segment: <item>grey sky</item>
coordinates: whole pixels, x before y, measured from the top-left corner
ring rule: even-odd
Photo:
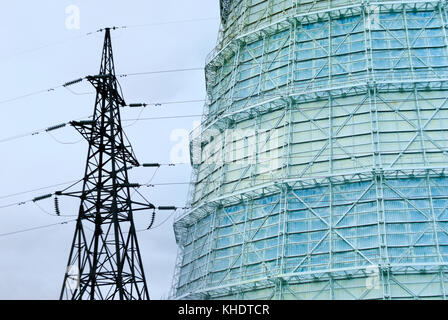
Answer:
[[[0,36],[3,44],[0,54],[0,101],[31,92],[55,86],[98,71],[103,34],[82,35],[106,26],[135,25],[215,17],[219,16],[218,0],[166,0],[162,1],[148,0],[113,1],[109,0],[81,1],[68,1],[43,0],[39,1],[3,1],[0,12]],[[56,299],[59,295],[74,230],[74,223],[0,238],[0,299]],[[217,20],[173,23],[156,26],[118,30],[112,33],[112,37],[117,74],[204,66],[206,56],[215,46],[219,24]],[[81,142],[74,144],[60,144],[46,133],[1,144],[0,177],[0,197],[19,192],[81,178],[84,170],[87,146],[73,128],[68,127],[54,132],[55,138],[63,142]],[[75,95],[64,89],[0,105],[0,139],[47,127],[91,114],[93,110],[94,95]],[[200,99],[205,97],[204,71],[149,75],[124,78],[120,80],[126,102],[159,102]],[[138,234],[151,297],[157,299],[167,295],[170,288],[177,248],[170,219],[166,224],[154,230]],[[170,151],[177,142],[169,139],[175,129],[191,130],[195,119],[173,119],[154,121],[140,121],[125,130],[140,162],[170,162]],[[0,210],[0,234],[27,228],[59,222],[69,219],[49,216],[32,203],[23,206]],[[154,204],[184,206],[187,194],[187,185],[172,185],[146,189],[142,191]],[[203,108],[202,103],[189,103],[146,108],[141,117],[200,114]],[[166,182],[187,182],[190,178],[190,166],[184,165],[172,168],[162,167],[154,178],[153,183]],[[80,30],[66,29],[66,8],[71,4],[80,8]],[[32,198],[62,188],[55,188],[0,200],[0,206]],[[151,169],[136,168],[131,176],[133,182],[147,182],[155,172]],[[77,202],[61,199],[62,214],[77,214]],[[146,228],[150,220],[150,212],[139,214],[136,220],[138,229]],[[122,119],[137,118],[139,110],[122,109]],[[93,92],[86,83],[71,87],[77,93]],[[48,212],[54,212],[52,199],[38,203]],[[160,213],[155,221],[156,226],[165,218],[167,213]]]

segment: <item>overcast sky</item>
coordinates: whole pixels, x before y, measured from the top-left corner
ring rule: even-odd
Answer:
[[[3,1],[0,7],[0,36],[3,44],[0,54],[0,101],[43,89],[47,89],[99,71],[103,33],[85,34],[107,26],[130,26],[111,33],[117,74],[175,69],[204,67],[206,56],[215,46],[219,24],[219,0],[133,0],[57,1],[53,0],[23,1]],[[86,161],[87,145],[72,127],[54,131],[54,138],[46,133],[1,143],[0,172],[0,206],[33,198],[63,188],[57,187],[6,198],[9,195],[82,178]],[[58,299],[66,266],[75,225],[69,224],[7,236],[0,236],[0,299]],[[0,140],[90,115],[93,111],[94,97],[88,84],[81,84],[70,87],[77,95],[63,89],[6,103],[0,103]],[[141,102],[151,103],[203,99],[205,95],[204,71],[185,72],[135,76],[120,79],[125,99],[128,103]],[[159,228],[138,234],[151,299],[166,298],[170,289],[177,248],[171,218]],[[192,130],[195,118],[139,121],[125,129],[140,162],[153,162],[168,163],[172,161],[171,153],[179,142],[179,134]],[[0,234],[64,221],[70,218],[53,217],[43,212],[54,213],[53,199],[38,202],[44,212],[33,203],[0,210]],[[168,185],[143,189],[143,194],[156,205],[184,206],[187,197],[188,185]],[[141,118],[178,115],[194,115],[202,113],[203,103],[188,103],[149,107],[141,114]],[[190,180],[190,165],[181,165],[176,167],[161,167],[151,183],[186,182]],[[152,176],[154,169],[137,168],[131,172],[132,182],[146,183]],[[61,198],[62,215],[77,214],[78,204]],[[145,229],[150,221],[150,211],[136,216],[137,229]],[[122,119],[138,118],[139,110],[122,109]],[[74,6],[80,9],[79,29],[71,29],[77,22],[71,19]],[[169,213],[159,213],[154,224],[159,225]],[[213,20],[200,21],[205,18],[217,18]],[[152,26],[131,26],[156,24]]]

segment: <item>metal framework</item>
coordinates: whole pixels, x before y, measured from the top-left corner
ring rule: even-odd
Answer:
[[[178,299],[446,299],[448,280],[448,116],[448,18],[446,1],[268,0],[234,0],[221,2],[223,18],[217,46],[206,60],[207,97],[202,126],[191,135],[193,174],[189,205],[192,209],[177,216],[174,226],[179,252],[171,296]]]
[[[128,179],[128,170],[130,166],[138,166],[139,164],[122,129],[119,107],[126,105],[119,90],[119,85],[116,79],[110,33],[110,29],[106,28],[101,66],[99,75],[86,77],[97,91],[93,120],[76,122],[71,123],[89,143],[89,148],[82,192],[62,192],[58,194],[80,198],[81,201],[77,223],[60,298],[78,300],[87,299],[114,300],[149,299],[147,287],[133,219],[133,212],[140,210],[154,209],[153,205],[148,202],[139,203],[131,200],[130,190],[133,186]]]
[[[220,9],[222,21],[224,22],[226,21],[229,14],[230,14],[231,6],[231,0],[220,0]]]

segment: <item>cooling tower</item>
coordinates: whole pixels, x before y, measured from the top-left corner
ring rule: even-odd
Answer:
[[[447,33],[448,19],[446,1],[266,0],[221,0],[221,25],[217,46],[206,60],[207,99],[201,127],[191,134],[192,186],[187,210],[176,217],[174,228],[179,250],[171,297],[177,299],[445,299],[448,293],[448,178],[448,68]]]

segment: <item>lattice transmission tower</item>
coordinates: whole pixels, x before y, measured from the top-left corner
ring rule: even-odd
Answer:
[[[81,202],[74,236],[60,298],[76,300],[90,299],[115,300],[149,299],[149,295],[133,219],[133,212],[140,210],[156,209],[146,200],[139,202],[131,200],[131,191],[135,185],[128,181],[128,169],[140,165],[121,127],[120,108],[126,105],[121,93],[115,74],[110,29],[106,27],[100,74],[86,78],[96,89],[95,109],[92,120],[71,122],[71,125],[75,127],[88,142],[89,147],[82,191],[66,192],[59,192],[58,195],[77,197]]]

